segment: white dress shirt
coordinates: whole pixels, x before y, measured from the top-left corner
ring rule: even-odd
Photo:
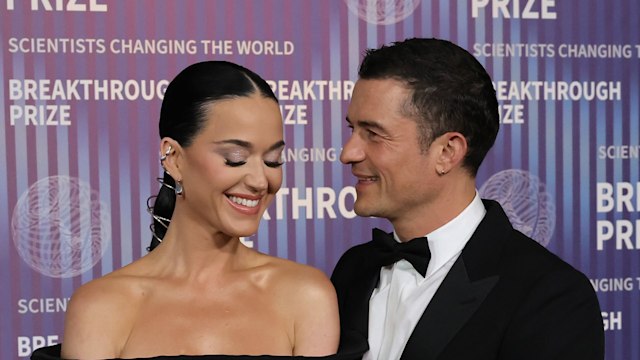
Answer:
[[[401,260],[392,265],[381,267],[379,284],[372,294],[369,305],[369,340],[370,350],[364,355],[363,360],[391,360],[400,358],[410,336],[419,320],[438,288],[460,254],[462,250],[487,212],[476,190],[476,195],[470,204],[456,217],[446,224],[427,235],[431,257],[425,277],[418,273],[408,261]],[[399,241],[398,236],[394,233],[395,240]]]

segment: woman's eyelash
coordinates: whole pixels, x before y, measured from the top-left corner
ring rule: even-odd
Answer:
[[[243,165],[246,164],[246,161],[237,161],[239,162],[232,161],[228,159],[225,159],[225,165],[232,167],[238,167]]]
[[[239,161],[237,162],[229,160],[225,160],[225,165],[232,167],[238,167],[246,164],[246,161]],[[273,161],[264,161],[264,164],[269,167],[274,168],[275,168],[279,167],[283,165],[283,162]]]
[[[276,162],[268,161],[264,161],[265,165],[267,165],[269,167],[275,168],[279,167],[283,165],[283,162]]]

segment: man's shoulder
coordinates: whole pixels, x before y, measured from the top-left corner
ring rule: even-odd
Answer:
[[[512,227],[506,214],[497,201],[483,199],[484,204],[487,209],[488,225],[484,227],[479,242],[474,242],[470,251],[473,257],[481,254],[486,259],[479,261],[485,263],[489,261],[496,263],[490,267],[502,269],[501,273],[508,278],[514,278],[520,281],[535,281],[550,274],[562,274],[561,278],[570,279],[583,283],[586,278],[584,274],[552,251],[524,233]]]
[[[587,278],[581,271],[546,247],[528,236],[514,229],[512,236],[505,243],[502,259],[502,265],[504,269],[510,269],[507,276],[517,278],[521,281],[527,281],[536,282],[546,279],[556,278],[559,283],[576,283],[584,284],[588,283]]]
[[[332,274],[331,278],[335,286],[336,281],[345,281],[349,278],[356,276],[361,271],[366,268],[371,258],[372,250],[373,246],[372,241],[356,245],[350,248],[341,256],[336,265]]]
[[[366,257],[370,256],[371,252],[373,249],[373,241],[370,241],[353,246],[345,251],[345,253],[341,256],[339,260],[339,264],[344,263],[359,262],[366,261]]]
[[[544,264],[544,267],[571,267],[571,265],[547,248],[534,239],[514,229],[513,234],[510,240],[506,242],[506,252],[513,255],[520,261],[526,261],[527,263]]]
[[[575,268],[549,249],[541,244],[536,240],[515,228],[512,227],[506,214],[498,202],[491,200],[483,199],[484,203],[491,215],[492,221],[492,225],[501,224],[502,232],[497,233],[499,237],[505,236],[502,242],[502,258],[504,260],[516,263],[521,267],[530,266],[543,269],[571,269],[575,270]],[[509,226],[505,225],[508,220]]]

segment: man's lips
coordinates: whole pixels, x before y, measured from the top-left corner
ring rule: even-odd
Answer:
[[[359,184],[363,184],[372,183],[378,180],[380,178],[377,176],[363,174],[355,173],[353,174],[357,179],[357,183]]]

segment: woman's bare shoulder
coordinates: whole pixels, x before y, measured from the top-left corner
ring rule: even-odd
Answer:
[[[327,292],[333,295],[335,292],[331,283],[326,274],[317,268],[304,264],[281,258],[266,255],[268,266],[272,269],[275,282],[274,286],[279,286],[286,287],[286,291],[293,291],[298,292],[303,291],[310,291]]]
[[[113,354],[118,354],[121,346],[126,342],[126,338],[135,319],[136,314],[144,299],[144,295],[151,283],[146,277],[133,266],[120,269],[82,285],[74,292],[68,305],[65,321],[63,355],[67,357],[73,357],[78,354],[100,357],[113,357]]]
[[[315,356],[333,354],[337,349],[340,334],[337,301],[335,290],[325,273],[318,269],[310,266],[279,258],[271,258],[270,262],[274,270],[273,282],[276,289],[274,293],[282,307],[293,317],[293,323],[294,355],[313,355]]]
[[[131,265],[121,268],[101,277],[88,282],[77,289],[71,297],[70,306],[74,308],[82,306],[82,309],[101,310],[101,309],[118,308],[123,304],[131,304],[143,294],[145,287],[150,286],[151,279],[146,275],[140,266]]]
[[[290,313],[298,314],[297,319],[302,314],[307,315],[310,308],[327,311],[327,315],[337,313],[337,301],[335,289],[326,274],[317,268],[285,259],[273,257],[269,256],[268,261],[271,275],[270,276],[269,287],[273,295],[277,297],[278,302],[286,307]]]

